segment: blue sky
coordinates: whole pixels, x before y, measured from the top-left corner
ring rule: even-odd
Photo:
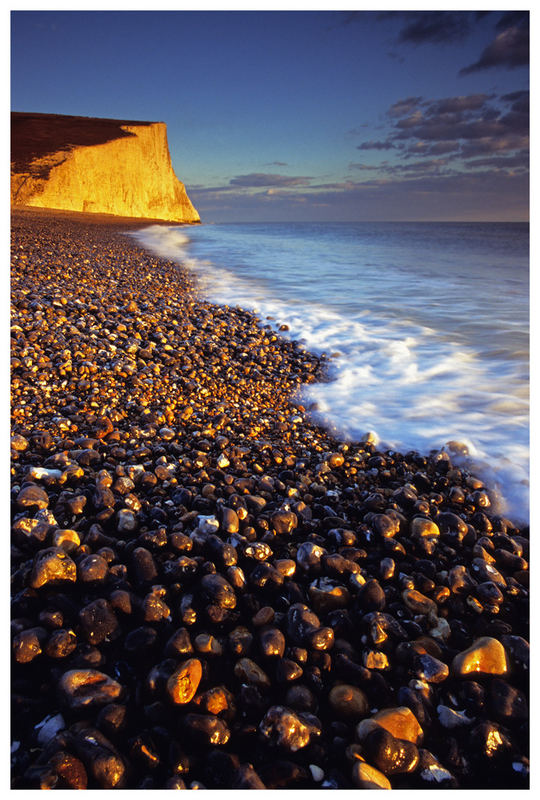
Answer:
[[[386,12],[258,11],[13,11],[11,42],[12,110],[167,122],[172,163],[204,221],[343,220],[522,220],[528,216],[528,16],[527,12],[401,11]]]

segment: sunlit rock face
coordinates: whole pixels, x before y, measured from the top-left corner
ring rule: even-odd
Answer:
[[[26,206],[180,222],[200,222],[199,215],[189,199],[184,186],[174,174],[168,148],[166,124],[161,122],[138,122],[43,114],[12,113],[11,206]]]

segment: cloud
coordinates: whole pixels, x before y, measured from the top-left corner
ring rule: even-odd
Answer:
[[[380,169],[380,165],[366,165],[362,163],[356,162],[350,162],[349,165],[349,169],[352,169],[364,171],[371,171]],[[388,162],[383,162],[384,165]]]
[[[390,149],[395,147],[392,141],[386,140],[388,141],[371,141],[365,142],[357,146],[357,149],[362,150],[385,150]]]
[[[393,117],[397,116],[401,116],[405,114],[409,114],[418,107],[422,100],[422,97],[411,97],[399,101],[393,104],[388,111],[388,115]]]
[[[286,176],[277,174],[259,173],[251,173],[249,174],[236,176],[229,181],[230,185],[236,187],[247,187],[252,188],[257,187],[285,187],[309,185],[312,178],[304,176]]]
[[[459,75],[466,75],[483,70],[502,67],[511,69],[528,66],[529,62],[529,17],[528,12],[511,12],[502,16],[496,28],[503,28],[493,41],[486,47],[477,61],[460,71]],[[504,26],[511,23],[508,27]]]
[[[265,166],[279,166],[281,167],[288,166],[288,164],[287,162],[277,161],[266,163]]]
[[[430,11],[420,12],[387,12],[391,14],[401,13],[409,23],[399,32],[398,42],[416,44],[453,42],[461,40],[469,33],[474,17],[474,12]]]
[[[505,155],[496,155],[491,157],[479,158],[467,161],[468,167],[479,168],[484,167],[492,169],[513,169],[517,168],[527,170],[529,167],[529,155],[528,151],[523,151],[511,156]]]

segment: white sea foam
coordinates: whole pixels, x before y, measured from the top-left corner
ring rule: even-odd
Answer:
[[[403,306],[404,315],[382,313],[386,308],[370,302],[376,311],[348,304],[342,312],[338,304],[328,305],[307,292],[287,289],[288,274],[281,285],[275,272],[271,277],[262,269],[249,270],[236,264],[234,248],[229,250],[231,269],[210,259],[193,256],[189,240],[204,234],[171,227],[152,226],[133,234],[144,246],[160,256],[178,261],[196,274],[201,292],[214,302],[255,310],[263,324],[272,324],[276,329],[285,322],[290,330],[282,333],[312,352],[331,354],[331,382],[304,387],[299,395],[306,406],[313,408],[314,419],[344,438],[355,439],[371,430],[377,435],[383,448],[425,453],[443,447],[450,440],[463,442],[470,452],[465,461],[499,498],[499,511],[521,523],[528,522],[529,495],[528,472],[528,404],[523,359],[491,358],[461,336],[453,337],[418,318],[407,319],[415,309],[415,298]]]

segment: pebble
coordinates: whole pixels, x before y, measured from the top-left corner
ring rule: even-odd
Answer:
[[[174,704],[185,704],[190,702],[193,698],[199,685],[202,675],[202,665],[200,659],[192,658],[181,663],[167,680],[166,689],[168,696]]]
[[[84,709],[104,705],[118,699],[122,693],[122,687],[119,683],[100,671],[92,669],[75,669],[66,671],[61,677],[58,686],[60,696],[71,710]]]
[[[328,362],[281,338],[275,325],[238,308],[214,305],[199,296],[193,280],[180,266],[147,254],[110,223],[35,212],[14,212],[12,278],[12,614],[13,788],[371,788],[526,788],[528,779],[528,530],[496,515],[488,490],[465,467],[453,465],[454,451],[427,454],[381,451],[375,437],[344,443],[313,423],[294,399],[301,386],[324,378]],[[40,722],[60,715],[65,723],[45,742]]]
[[[355,686],[347,684],[338,684],[332,688],[328,696],[328,701],[334,712],[342,719],[349,719],[353,721],[366,716],[369,710],[369,702],[365,694],[362,690]]]
[[[382,789],[391,790],[392,786],[389,779],[380,771],[364,761],[355,761],[352,770],[352,781],[357,788],[364,789]]]
[[[362,744],[363,751],[368,761],[372,763],[385,775],[390,775],[413,772],[417,767],[419,762],[419,754],[417,746],[411,742],[396,738],[382,727],[378,726],[366,736]]]
[[[312,736],[318,736],[320,732],[320,722],[316,717],[299,712],[297,713],[292,710],[280,705],[270,706],[259,726],[260,733],[274,745],[288,752],[294,753],[309,744]]]
[[[76,565],[72,559],[68,556],[64,550],[58,547],[51,547],[43,550],[39,553],[35,557],[30,578],[30,585],[33,589],[37,589],[49,584],[55,584],[59,582],[76,582],[77,578],[77,572]]]
[[[452,662],[452,673],[459,678],[472,673],[498,675],[504,675],[508,670],[508,661],[505,649],[501,642],[492,637],[485,636],[476,639],[470,647],[456,655]]]

